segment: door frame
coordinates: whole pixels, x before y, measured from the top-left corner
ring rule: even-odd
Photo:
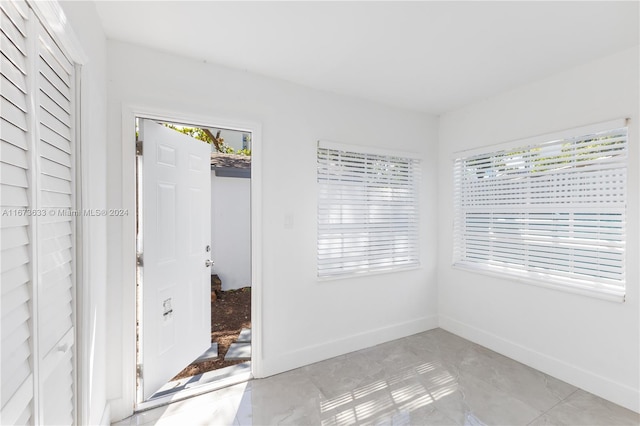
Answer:
[[[257,122],[238,120],[220,115],[204,115],[200,112],[178,111],[142,105],[124,105],[122,111],[122,188],[122,208],[128,210],[130,214],[123,217],[122,234],[122,267],[123,297],[122,348],[123,400],[134,410],[142,409],[137,400],[136,319],[136,238],[135,231],[136,215],[136,174],[135,121],[136,117],[161,121],[183,123],[196,126],[219,127],[248,132],[252,132],[251,191],[251,253],[252,285],[251,298],[252,344],[251,374],[255,378],[263,377],[262,358],[262,270],[263,266],[262,257],[262,147],[261,124]]]

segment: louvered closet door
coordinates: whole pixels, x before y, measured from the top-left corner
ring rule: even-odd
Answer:
[[[0,424],[27,424],[33,422],[33,405],[34,383],[32,351],[33,340],[32,331],[32,276],[30,229],[30,216],[13,214],[18,211],[31,208],[29,186],[30,157],[31,153],[28,109],[29,105],[27,75],[27,45],[28,11],[25,5],[2,1],[0,5],[1,49],[0,120],[0,202],[3,214],[0,218],[1,230],[1,250],[0,258],[1,280],[1,358],[0,363],[1,385],[0,392],[1,408]]]
[[[38,290],[39,308],[38,322],[39,350],[41,362],[39,398],[41,402],[43,423],[60,425],[73,423],[74,391],[73,349],[74,345],[73,295],[74,217],[64,213],[74,210],[72,173],[73,155],[72,151],[73,127],[72,115],[73,83],[73,67],[53,41],[44,28],[40,24],[38,37],[37,80],[38,91],[36,97],[39,108],[37,113],[39,139],[37,148],[39,160],[38,183],[37,192],[39,207],[49,212],[46,216],[37,216],[39,286]]]
[[[70,424],[74,422],[75,393],[74,370],[74,218],[69,214],[74,209],[73,172],[73,128],[74,68],[24,1],[1,1],[0,110],[0,152],[1,258],[1,353],[0,424]]]

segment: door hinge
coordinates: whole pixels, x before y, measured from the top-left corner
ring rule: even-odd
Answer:
[[[138,364],[136,369],[137,371],[137,375],[140,380],[143,378],[143,369],[141,364]]]
[[[142,267],[143,265],[143,253],[137,253],[136,258],[137,262],[137,266]]]
[[[142,156],[143,154],[143,141],[141,140],[137,141],[136,142],[136,155],[138,156]]]

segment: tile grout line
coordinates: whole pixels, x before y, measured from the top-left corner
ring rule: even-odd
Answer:
[[[526,425],[530,425],[534,422],[542,417],[548,413],[553,409],[561,404],[578,391],[581,388],[577,388],[565,397],[561,399],[555,404],[538,416],[533,419]]]

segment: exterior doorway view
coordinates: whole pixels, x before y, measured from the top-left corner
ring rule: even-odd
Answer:
[[[213,389],[248,380],[251,376],[251,221],[250,194],[251,160],[251,133],[210,127],[197,127],[185,124],[138,117],[136,121],[136,169],[137,191],[136,222],[137,290],[137,409],[144,409]]]

